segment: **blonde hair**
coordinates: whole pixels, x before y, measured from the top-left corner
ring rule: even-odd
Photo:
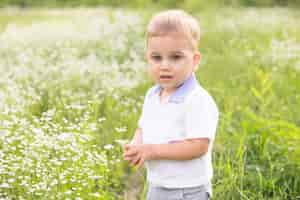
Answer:
[[[191,45],[193,50],[197,50],[198,43],[200,39],[200,28],[198,23],[196,19],[184,11],[182,10],[168,10],[161,12],[153,16],[148,25],[147,30],[147,44],[150,37],[163,36],[174,33],[177,34],[181,34],[187,38]]]

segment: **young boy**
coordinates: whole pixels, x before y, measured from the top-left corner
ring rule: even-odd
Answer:
[[[207,200],[211,195],[211,182],[212,174],[211,153],[218,120],[218,109],[212,97],[201,87],[196,79],[195,74],[200,58],[200,54],[197,48],[200,33],[198,23],[192,16],[181,10],[169,10],[157,14],[151,20],[147,29],[147,45],[146,58],[149,65],[148,70],[150,77],[157,83],[147,91],[137,129],[131,143],[124,146],[124,159],[138,167],[142,166],[144,162],[147,170],[147,180],[149,184],[147,200],[162,200],[175,199],[190,200],[194,199],[201,200]]]

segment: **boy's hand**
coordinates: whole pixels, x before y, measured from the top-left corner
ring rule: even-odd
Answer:
[[[130,164],[134,166],[137,165],[137,164],[140,159],[141,158],[137,155],[139,154],[130,155],[132,156],[127,156],[129,150],[131,145],[133,144],[131,143],[129,144],[125,144],[124,147],[124,151],[123,156],[125,161],[126,159],[129,163],[130,161]]]
[[[140,168],[146,160],[150,160],[154,158],[153,146],[150,144],[136,144],[138,145],[130,144],[126,144],[124,147],[124,159],[127,160],[133,165],[137,166],[137,168]]]
[[[131,165],[135,166],[138,162],[140,159],[137,154],[132,156],[125,156],[129,150],[130,149],[130,145],[134,144],[132,143],[128,144],[125,144],[123,147],[123,151],[124,151],[123,155],[124,159],[125,160],[129,161]]]

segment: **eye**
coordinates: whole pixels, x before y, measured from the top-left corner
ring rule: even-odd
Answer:
[[[179,55],[172,55],[171,58],[172,60],[177,61],[181,59],[182,59],[183,56]]]
[[[162,60],[162,57],[158,55],[152,55],[151,58],[152,60],[157,61],[157,62]]]

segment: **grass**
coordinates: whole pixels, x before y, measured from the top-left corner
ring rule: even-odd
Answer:
[[[144,27],[152,12],[105,8],[91,9],[74,9],[56,10],[36,9],[23,11],[7,10],[0,15],[0,170],[0,199],[123,199],[124,190],[128,188],[127,178],[134,172],[122,158],[121,145],[132,137],[139,116],[144,94],[151,84],[145,73],[146,64],[143,57],[144,45]],[[292,9],[242,9],[224,8],[214,12],[210,10],[194,14],[199,18],[203,33],[199,48],[202,54],[202,59],[197,75],[199,81],[214,97],[220,109],[220,118],[213,154],[214,177],[213,181],[214,199],[297,199],[300,195],[300,152],[300,70],[300,44],[299,13]],[[140,199],[145,199],[146,183],[141,189]]]

